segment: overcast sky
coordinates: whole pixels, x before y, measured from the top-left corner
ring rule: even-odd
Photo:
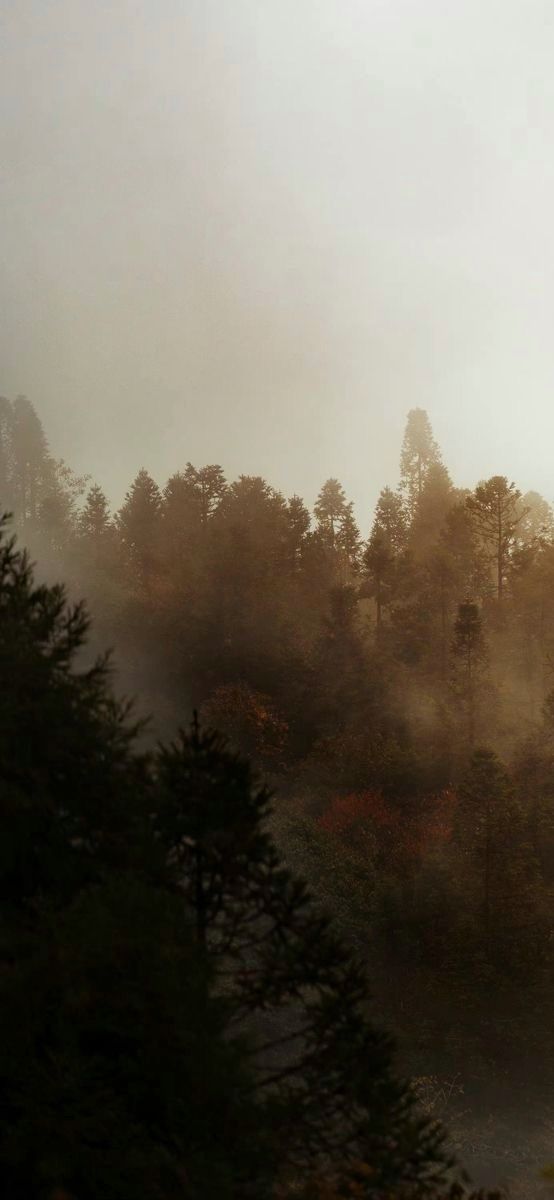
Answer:
[[[0,393],[30,395],[44,419],[53,451],[97,478],[116,502],[142,464],[161,482],[185,463],[221,462],[229,475],[260,473],[288,494],[297,491],[310,501],[329,474],[340,477],[366,530],[379,488],[395,479],[406,410],[425,406],[456,482],[467,484],[500,471],[554,499],[554,3],[545,0],[0,0],[0,307]]]

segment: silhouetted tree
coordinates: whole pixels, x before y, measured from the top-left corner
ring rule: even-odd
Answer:
[[[428,416],[424,409],[414,408],[408,414],[402,449],[400,462],[401,480],[401,487],[404,494],[410,518],[414,518],[422,493],[424,484],[431,466],[440,462],[440,453],[434,438]]]
[[[472,495],[467,497],[466,504],[478,535],[482,540],[495,565],[497,599],[501,601],[511,551],[515,540],[517,527],[525,515],[520,506],[521,492],[503,476],[493,476],[488,480],[479,484]]]
[[[311,521],[309,511],[300,497],[294,494],[287,502],[288,530],[287,539],[289,550],[291,568],[296,571],[300,564],[306,537],[310,529]]]
[[[95,484],[90,489],[86,497],[85,503],[79,517],[79,531],[81,535],[94,541],[99,541],[110,536],[113,529],[107,498],[99,485]]]
[[[387,487],[382,490],[377,503],[374,521],[368,543],[364,552],[364,563],[369,575],[376,604],[376,614],[377,626],[381,625],[383,605],[388,602],[396,565],[406,546],[406,521],[403,503],[399,495]]]
[[[12,682],[0,699],[0,802],[4,827],[0,856],[0,1012],[4,1034],[0,1064],[3,1116],[0,1132],[1,1191],[17,1200],[61,1190],[88,1199],[126,1200],[139,1186],[142,1196],[167,1200],[188,1192],[237,1199],[266,1197],[277,1179],[301,1178],[327,1162],[346,1176],[360,1158],[371,1164],[367,1195],[415,1186],[423,1196],[447,1177],[441,1130],[419,1116],[412,1093],[393,1078],[389,1041],[367,1022],[365,973],[312,905],[308,889],[283,867],[268,829],[269,794],[254,784],[250,766],[213,733],[202,733],[197,725],[158,752],[154,764],[136,753],[126,713],[112,698],[105,660],[85,670],[75,668],[89,622],[82,606],[67,607],[63,588],[35,585],[28,562],[3,533],[0,542],[0,674]]]
[[[146,583],[158,562],[158,547],[162,502],[158,486],[143,467],[139,472],[126,495],[124,503],[117,516],[117,528],[130,561],[138,567]]]
[[[454,502],[455,494],[448,471],[440,461],[431,461],[428,465],[418,498],[417,508],[414,514],[410,531],[410,546],[416,558],[420,560],[430,553],[438,540],[443,529],[447,515]]]
[[[158,812],[157,833],[175,868],[175,879],[192,914],[197,943],[207,958],[216,964],[235,1012],[257,1036],[253,1061],[258,1095],[270,1105],[275,1135],[281,1150],[284,1169],[293,1167],[300,1176],[323,1159],[348,1168],[353,1156],[365,1158],[373,1167],[371,1190],[417,1181],[422,1190],[441,1174],[440,1135],[417,1117],[410,1095],[393,1082],[390,1073],[388,1043],[369,1026],[360,1009],[365,991],[364,973],[337,941],[327,921],[313,911],[307,889],[284,869],[268,834],[269,794],[254,787],[248,763],[230,753],[215,733],[202,733],[195,723],[189,736],[183,734],[160,754],[158,770],[164,802]]]

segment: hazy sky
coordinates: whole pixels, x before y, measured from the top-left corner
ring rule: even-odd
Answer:
[[[287,493],[298,491],[311,501],[326,476],[341,478],[366,528],[379,487],[396,480],[399,445],[406,412],[415,405],[427,408],[452,474],[462,484],[499,471],[554,498],[554,3],[546,0],[0,0],[0,167],[2,178],[0,237],[0,393],[28,393],[43,416],[54,451],[96,476],[116,501],[142,464],[161,481],[187,462],[221,461],[229,474],[261,473]]]

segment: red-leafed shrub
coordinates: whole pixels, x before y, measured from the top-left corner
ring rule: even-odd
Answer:
[[[428,797],[412,808],[385,800],[381,793],[371,790],[335,796],[319,818],[319,827],[354,849],[362,849],[372,839],[379,856],[395,869],[421,861],[429,851],[446,843],[451,835],[454,809],[456,800],[453,790],[445,789],[439,793]]]

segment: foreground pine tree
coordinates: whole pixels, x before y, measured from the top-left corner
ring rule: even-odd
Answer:
[[[174,892],[151,826],[153,787],[149,764],[135,752],[126,712],[112,698],[106,661],[80,671],[75,665],[89,622],[82,607],[68,608],[63,589],[35,586],[28,561],[4,535],[0,543],[0,897],[0,1107],[0,1193],[15,1200],[41,1200],[62,1194],[80,1200],[206,1196],[237,1197],[251,1177],[269,1187],[271,1162],[264,1148],[264,1130],[256,1113],[251,1074],[241,1045],[229,1033],[229,1006],[213,992],[208,964],[200,959],[189,934],[182,899]]]
[[[0,1057],[0,1188],[12,1200],[32,1200],[63,1193],[78,1200],[192,1197],[268,1197],[276,1187],[328,1174],[363,1187],[359,1195],[416,1197],[441,1192],[448,1174],[440,1130],[419,1118],[411,1093],[392,1074],[389,1041],[367,1022],[367,988],[362,970],[336,939],[327,920],[314,913],[306,888],[282,867],[266,827],[270,796],[254,784],[249,765],[196,725],[150,761],[136,753],[126,711],[112,698],[106,661],[78,669],[89,622],[83,607],[69,608],[62,588],[36,586],[26,557],[6,538],[5,522],[0,532],[0,810],[3,828],[0,844],[0,1014],[2,1026]]]

